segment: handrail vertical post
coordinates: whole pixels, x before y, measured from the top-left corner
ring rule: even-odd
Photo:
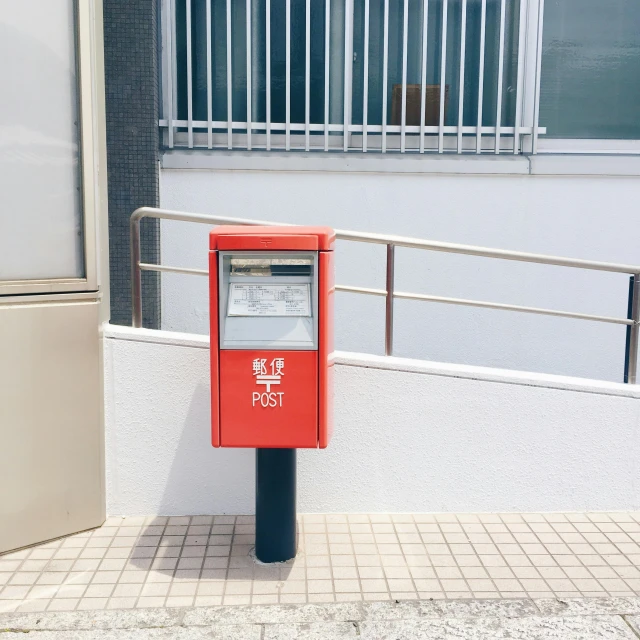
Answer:
[[[625,381],[631,384],[637,384],[637,374],[638,354],[640,339],[640,272],[632,276],[633,283],[630,302],[631,312],[630,317],[633,322],[629,329],[628,336],[627,363]]]
[[[386,271],[386,306],[385,329],[385,356],[391,356],[393,352],[393,330],[394,308],[394,286],[395,246],[392,244],[387,244]]]
[[[141,256],[140,251],[141,244],[140,239],[140,217],[133,215],[130,220],[130,237],[131,285],[132,307],[132,327],[137,328],[142,328],[142,279],[140,265]]]

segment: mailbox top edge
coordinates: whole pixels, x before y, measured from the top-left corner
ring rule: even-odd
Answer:
[[[209,250],[288,250],[302,250],[333,251],[335,241],[335,231],[329,227],[317,226],[252,226],[222,225],[215,228],[210,232]]]

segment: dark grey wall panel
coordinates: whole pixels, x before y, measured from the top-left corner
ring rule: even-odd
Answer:
[[[129,216],[139,206],[159,206],[158,131],[158,10],[156,0],[104,0],[104,22],[107,137],[111,308],[111,323],[128,325],[131,321],[131,305],[129,251]],[[160,274],[143,273],[143,319],[145,327],[160,328]],[[160,262],[160,226],[158,220],[148,220],[142,223],[142,255],[145,262]]]

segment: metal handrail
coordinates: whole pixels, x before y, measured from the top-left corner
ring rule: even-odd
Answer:
[[[386,245],[386,289],[379,289],[342,285],[336,285],[335,290],[340,291],[385,297],[385,355],[393,355],[393,339],[394,299],[399,298],[522,312],[624,325],[627,325],[627,344],[625,358],[625,380],[632,384],[636,384],[638,351],[640,343],[640,266],[578,259],[434,241],[399,236],[336,230],[336,239]],[[394,284],[395,250],[396,246],[434,251],[532,263],[626,274],[631,276],[628,318],[621,318],[524,306],[395,291]],[[207,270],[187,268],[141,262],[140,241],[140,223],[143,218],[152,218],[215,225],[223,224],[248,225],[292,226],[285,223],[188,213],[148,207],[141,207],[133,213],[130,220],[132,291],[132,326],[142,328],[142,271],[168,272],[195,275],[209,275]]]

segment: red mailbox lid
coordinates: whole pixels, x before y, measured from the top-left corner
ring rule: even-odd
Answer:
[[[217,227],[210,232],[210,250],[297,250],[320,251],[333,251],[335,238],[335,231],[328,227],[300,226],[230,226],[222,225]]]

